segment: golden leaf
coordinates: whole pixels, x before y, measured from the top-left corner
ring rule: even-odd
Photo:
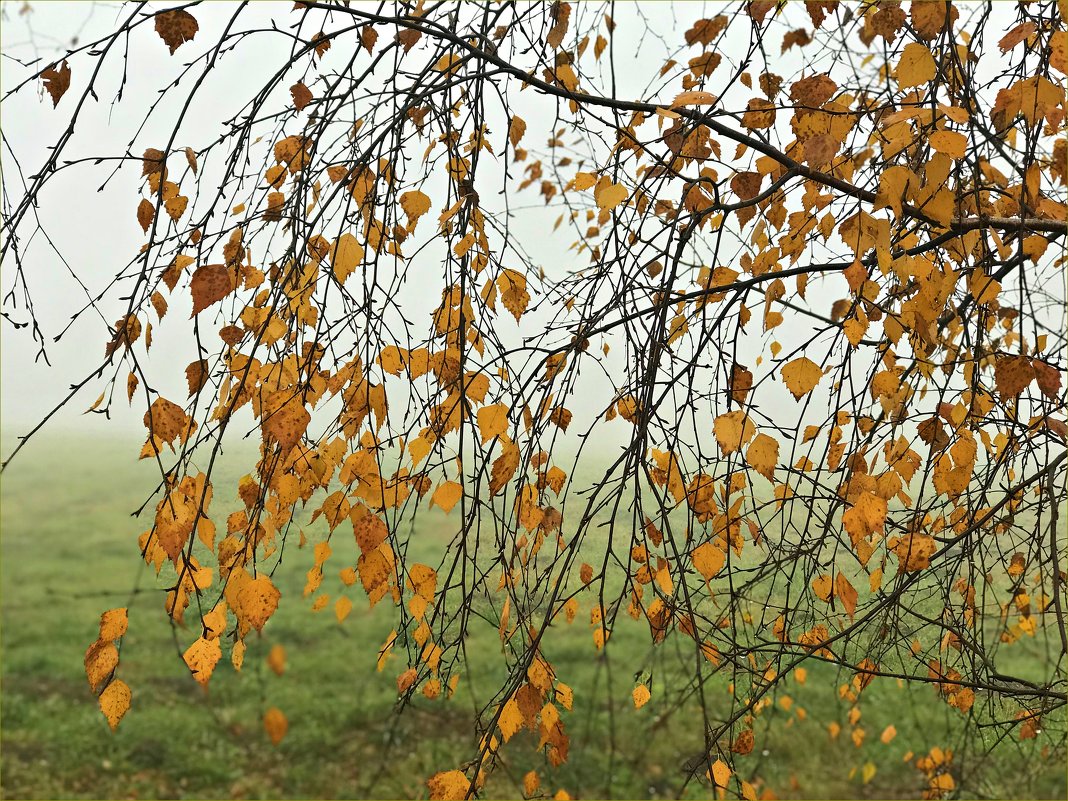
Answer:
[[[130,689],[126,683],[116,678],[104,689],[99,698],[100,709],[107,719],[111,730],[115,731],[119,723],[130,707],[132,695]]]
[[[780,371],[783,380],[787,387],[797,400],[812,391],[822,378],[822,371],[816,363],[806,357],[801,357],[783,365]]]
[[[430,792],[430,800],[435,801],[463,801],[467,796],[471,783],[465,774],[460,769],[436,773],[427,782],[427,786]]]
[[[617,207],[627,199],[629,192],[626,187],[621,184],[613,184],[609,182],[601,189],[600,183],[595,191],[595,201],[600,209],[611,210]]]
[[[436,504],[448,514],[455,505],[461,498],[463,494],[463,486],[453,481],[444,481],[435,491],[431,500],[431,505]]]
[[[930,82],[937,73],[937,65],[930,51],[925,45],[914,42],[906,45],[903,49],[895,73],[899,88],[905,89],[921,85]]]
[[[420,191],[414,190],[400,194],[399,202],[408,219],[408,231],[414,230],[419,218],[429,210],[431,205],[431,201],[429,197]]]
[[[694,566],[707,582],[720,572],[726,561],[726,555],[724,551],[711,543],[705,542],[693,549],[691,556]]]
[[[779,448],[779,442],[766,434],[760,433],[753,440],[746,453],[746,462],[770,481],[774,481],[774,473],[777,463]]]
[[[196,640],[186,651],[183,655],[183,660],[192,673],[196,681],[202,686],[206,687],[217,663],[221,657],[221,648],[218,639],[206,639],[202,637]]]
[[[330,251],[330,256],[333,273],[339,282],[343,284],[350,275],[360,266],[364,258],[364,248],[351,233],[343,233],[335,242]]]
[[[84,658],[85,672],[90,685],[94,692],[112,673],[118,665],[119,657],[117,649],[111,641],[97,640],[87,650]]]
[[[508,426],[508,406],[502,403],[490,406],[484,406],[477,411],[477,420],[482,442],[484,444],[496,437],[504,435]]]
[[[249,581],[243,586],[237,596],[238,604],[234,611],[240,618],[257,630],[261,630],[266,622],[274,613],[277,608],[281,594],[267,575],[261,575]]]
[[[339,624],[345,620],[350,613],[353,607],[352,601],[346,596],[339,596],[335,603],[334,612],[335,610],[335,616]]]
[[[126,608],[116,608],[105,612],[101,615],[99,625],[99,636],[102,641],[113,641],[121,637],[126,633],[128,625],[128,613]]]
[[[289,89],[292,97],[294,106],[297,111],[301,111],[310,103],[313,98],[312,93],[304,83],[298,82]]]
[[[515,115],[510,119],[508,136],[513,148],[517,147],[524,135],[527,127],[526,123],[519,115]]]
[[[723,454],[726,455],[737,451],[755,435],[755,427],[744,411],[732,411],[719,416],[714,420],[713,431],[716,439]]]
[[[967,138],[962,134],[952,131],[938,131],[931,134],[928,141],[932,149],[938,152],[943,153],[957,160],[964,158],[967,144]]]

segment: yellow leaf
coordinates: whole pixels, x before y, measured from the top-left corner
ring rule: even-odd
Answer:
[[[797,400],[812,391],[819,382],[822,376],[822,371],[816,363],[806,357],[801,357],[783,365],[780,371],[783,380],[787,387]]]
[[[84,658],[85,672],[90,685],[94,692],[112,673],[118,665],[119,657],[117,649],[114,644],[108,641],[97,640],[88,648]]]
[[[597,181],[595,174],[586,172],[577,172],[574,179],[574,185],[577,190],[585,190],[594,186]]]
[[[527,127],[526,122],[516,114],[510,120],[508,136],[513,148],[517,147],[524,135]]]
[[[111,730],[115,731],[119,723],[129,709],[132,696],[130,689],[126,683],[116,678],[104,689],[99,698],[99,707],[107,719]]]
[[[728,766],[721,760],[717,759],[710,771],[711,777],[717,787],[726,787],[732,772]]]
[[[943,153],[954,159],[962,159],[966,153],[967,140],[965,136],[959,133],[952,131],[938,131],[930,135],[929,142],[931,148],[938,152]]]
[[[838,571],[835,581],[835,594],[841,601],[845,610],[851,619],[853,619],[858,597],[857,591],[855,589],[842,572]]]
[[[527,287],[526,278],[519,272],[509,269],[504,269],[499,276],[496,283],[501,295],[501,299],[507,310],[511,312],[518,322],[521,316],[525,311],[531,299]]]
[[[671,105],[672,109],[686,106],[705,105],[714,105],[718,99],[716,95],[706,91],[684,91],[676,96]]]
[[[265,730],[273,744],[277,746],[286,735],[288,728],[288,721],[285,715],[277,707],[271,707],[264,713],[263,723]]]
[[[353,607],[352,601],[346,596],[339,596],[335,604],[335,615],[338,622],[339,623],[343,622],[350,613]]]
[[[896,736],[896,728],[893,724],[887,726],[881,734],[880,739],[883,744],[889,744]]]
[[[609,184],[595,191],[595,200],[599,208],[606,210],[611,210],[617,207],[627,199],[629,193],[626,187],[620,184],[613,184]]]
[[[477,413],[477,419],[483,445],[495,437],[505,434],[508,426],[508,406],[504,404],[497,404],[480,408]]]
[[[882,530],[888,508],[886,500],[870,492],[864,492],[857,499],[854,505],[843,514],[843,523],[847,531],[855,541],[861,538],[870,536],[876,532]]]
[[[927,83],[933,79],[937,73],[937,66],[931,52],[925,45],[913,42],[904,47],[895,73],[900,89],[906,89]]]
[[[817,597],[824,601],[830,601],[833,588],[833,583],[831,577],[825,574],[821,574],[814,579],[811,584],[813,590]]]
[[[632,695],[634,705],[637,710],[641,708],[651,699],[651,694],[649,690],[643,683],[634,688]]]
[[[427,784],[432,801],[463,801],[466,797],[470,788],[470,782],[466,775],[459,769],[437,773],[428,780]]]
[[[128,624],[128,614],[126,608],[116,608],[105,612],[101,616],[99,626],[99,635],[101,640],[106,641],[113,641],[121,637],[126,633]]]
[[[330,256],[333,273],[339,282],[343,284],[350,275],[360,266],[364,258],[364,248],[351,233],[343,233],[335,242],[330,251]]]
[[[400,195],[399,200],[401,207],[408,218],[408,227],[409,231],[413,231],[419,218],[429,210],[431,205],[430,198],[419,190],[413,190]]]
[[[711,543],[705,542],[695,548],[691,553],[694,566],[707,582],[718,573],[724,565],[726,560],[725,552]]]
[[[524,717],[514,697],[509,699],[502,709],[498,721],[498,725],[501,731],[504,742],[508,742],[522,727],[524,722]]]
[[[403,368],[407,352],[393,344],[382,349],[379,358],[379,363],[386,372],[393,375],[399,375]]]
[[[462,486],[456,482],[446,481],[441,484],[436,490],[432,498],[432,504],[436,504],[446,512],[444,513],[449,513],[462,496],[463,492]]]
[[[876,773],[876,766],[871,761],[865,763],[862,769],[862,782],[865,784],[869,783]]]
[[[183,659],[198,683],[202,686],[206,687],[217,663],[221,657],[221,650],[218,638],[209,640],[201,636],[184,652]]]
[[[760,433],[753,440],[746,453],[746,459],[747,463],[770,481],[774,481],[774,473],[777,463],[779,448],[779,442],[770,436]]]
[[[743,411],[733,411],[717,417],[714,422],[713,431],[718,444],[724,455],[737,451],[754,436],[755,427]]]
[[[234,612],[251,627],[260,630],[276,610],[281,594],[267,575],[261,575],[256,578],[248,581],[241,589],[237,597],[238,605]]]

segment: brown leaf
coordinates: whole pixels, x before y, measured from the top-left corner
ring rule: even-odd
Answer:
[[[1042,393],[1048,397],[1054,399],[1059,395],[1061,384],[1061,374],[1059,370],[1037,358],[1032,360],[1032,366],[1034,370],[1037,385]]]
[[[313,99],[313,95],[306,85],[301,81],[290,87],[290,91],[295,108],[299,111],[303,110]]]
[[[732,367],[730,390],[731,397],[734,402],[740,405],[744,403],[748,393],[753,385],[753,374],[749,369],[742,365],[736,363]]]
[[[191,397],[200,391],[205,384],[210,373],[207,361],[202,359],[190,363],[186,368],[186,376],[189,389],[189,396]]]
[[[233,346],[239,343],[243,338],[245,333],[243,329],[237,326],[232,325],[228,325],[219,330],[219,337],[227,344]]]
[[[1022,355],[998,358],[995,365],[995,383],[1000,394],[1004,397],[1018,397],[1035,377],[1035,370],[1030,359]]]
[[[838,85],[825,73],[801,79],[791,86],[790,96],[798,105],[813,108],[819,108],[835,94]]]
[[[553,25],[547,36],[547,44],[554,49],[559,49],[568,29],[571,8],[570,4],[558,0],[550,8],[550,14],[553,21]]]
[[[137,209],[137,222],[141,225],[143,232],[147,232],[154,218],[155,212],[153,204],[148,199],[141,199]]]
[[[54,107],[58,106],[59,101],[69,88],[71,76],[71,71],[65,59],[57,70],[55,64],[41,72],[39,77],[43,80],[46,89],[51,97]]]
[[[164,152],[154,148],[147,148],[144,152],[142,159],[142,177],[158,173],[164,170],[166,158]]]
[[[312,417],[300,401],[296,399],[283,405],[275,411],[265,416],[262,425],[263,432],[278,442],[284,453],[290,451],[300,441]]]
[[[226,267],[220,264],[200,266],[194,273],[191,280],[191,290],[193,301],[193,308],[190,319],[209,306],[221,300],[233,291],[234,287],[229,273]]]
[[[151,434],[165,442],[171,442],[177,437],[184,433],[189,418],[186,415],[180,406],[162,397],[157,397],[143,419],[144,424]]]
[[[198,31],[199,26],[195,18],[188,12],[182,9],[177,9],[157,14],[155,18],[155,30],[169,48],[172,55],[184,43],[193,39]]]
[[[741,200],[745,201],[750,200],[759,194],[763,175],[757,172],[739,172],[732,177],[731,182],[731,187]]]
[[[396,34],[396,39],[404,48],[405,53],[409,52],[414,45],[418,42],[422,35],[420,31],[406,28],[400,31]]]

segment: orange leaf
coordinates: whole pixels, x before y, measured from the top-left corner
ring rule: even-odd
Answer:
[[[263,720],[264,728],[273,744],[277,746],[285,736],[288,730],[288,721],[285,715],[277,707],[271,707],[265,712]]]
[[[642,684],[635,687],[632,693],[633,702],[636,709],[642,708],[651,698],[651,694],[648,688],[643,684]]]

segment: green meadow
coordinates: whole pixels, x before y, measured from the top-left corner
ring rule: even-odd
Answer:
[[[377,672],[378,650],[394,626],[388,601],[371,609],[358,585],[346,589],[329,566],[322,590],[332,595],[331,605],[316,613],[301,592],[312,555],[289,547],[275,577],[284,601],[261,635],[250,634],[243,670],[236,672],[224,656],[206,692],[193,680],[179,655],[200,634],[194,606],[185,628],[169,626],[157,577],[139,559],[137,537],[149,524],[154,500],[139,520],[130,516],[153,489],[152,465],[136,461],[136,441],[50,433],[31,443],[2,477],[0,516],[0,670],[0,789],[4,798],[426,798],[428,776],[464,765],[477,751],[473,720],[504,677],[505,659],[496,629],[473,627],[465,669],[452,698],[418,698],[398,715],[396,677],[406,666],[397,657]],[[848,705],[836,690],[848,677],[829,665],[813,664],[803,685],[789,678],[777,702],[755,720],[756,750],[737,762],[741,775],[779,798],[919,798],[925,779],[906,756],[926,754],[933,747],[952,748],[963,798],[1064,798],[1063,720],[1033,740],[1001,739],[990,729],[975,730],[929,686],[877,679],[865,692],[861,706],[866,737],[860,748],[849,738]],[[571,738],[570,760],[559,768],[550,768],[533,735],[522,731],[504,747],[500,764],[487,780],[485,796],[519,798],[525,772],[537,770],[546,797],[564,789],[572,798],[710,797],[707,785],[682,782],[685,764],[704,749],[700,709],[693,697],[662,691],[681,670],[683,642],[671,637],[652,648],[646,627],[623,616],[606,650],[593,648],[587,601],[575,622],[554,632],[544,648],[559,677],[574,689],[574,708],[562,716]],[[83,673],[83,658],[104,609],[128,606],[130,621],[117,673],[133,690],[132,708],[115,733],[110,732]],[[436,564],[457,522],[435,511],[421,516],[410,539],[408,559]],[[1025,638],[1001,650],[1008,671],[1031,676],[1047,657],[1036,639]],[[227,454],[218,470],[213,508],[233,507],[237,478],[249,468],[239,452]],[[714,713],[730,709],[729,679],[724,672],[705,683],[706,704]],[[275,747],[263,731],[262,715],[272,705],[289,717],[288,735]],[[652,699],[639,710],[630,700],[637,673],[652,677]],[[334,617],[332,599],[344,590],[355,606],[341,625]],[[277,676],[265,658],[275,643],[286,647],[286,670]],[[885,744],[879,734],[892,723],[898,734]],[[310,543],[322,536],[321,525],[306,528]],[[827,730],[833,721],[843,728],[836,739]],[[10,453],[14,438],[6,436],[2,451]]]

